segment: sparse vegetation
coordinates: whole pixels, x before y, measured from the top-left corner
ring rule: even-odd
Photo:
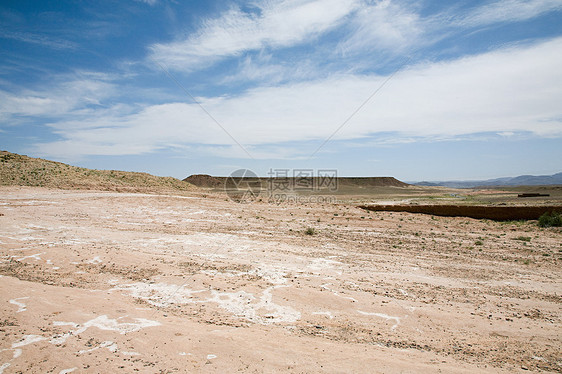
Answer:
[[[171,177],[161,177],[139,172],[128,172],[112,170],[95,170],[72,166],[57,162],[37,158],[33,158],[4,151],[0,151],[0,186],[6,186],[15,185],[19,186],[42,187],[69,189],[90,189],[135,192],[191,191],[195,187],[188,183]]]
[[[311,227],[308,227],[305,231],[305,235],[311,235],[311,236],[316,234],[317,233],[315,229]]]
[[[545,213],[540,217],[538,221],[538,225],[541,227],[562,227],[562,214],[559,213],[555,211],[554,211],[549,213],[549,212]]]
[[[531,237],[521,236],[518,237],[513,239],[516,240],[517,240],[525,242],[529,242],[531,241]]]

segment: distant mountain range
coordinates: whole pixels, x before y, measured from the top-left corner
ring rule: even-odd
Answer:
[[[515,177],[508,177],[484,180],[468,181],[434,181],[412,182],[411,184],[422,186],[439,186],[455,188],[468,188],[492,186],[519,186],[542,185],[562,185],[562,172],[552,175],[537,176],[529,175],[523,175]]]

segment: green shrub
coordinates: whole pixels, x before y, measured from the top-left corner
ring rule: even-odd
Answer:
[[[559,213],[554,211],[552,212],[547,212],[542,215],[539,219],[537,224],[541,227],[561,227],[562,225],[562,215]]]
[[[514,238],[514,240],[518,240],[526,242],[530,242],[531,241],[531,237],[520,236],[516,238]]]
[[[314,228],[310,227],[309,227],[305,230],[305,234],[308,235],[314,235],[316,234],[316,230]]]

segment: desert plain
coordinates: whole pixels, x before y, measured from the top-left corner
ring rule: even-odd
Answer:
[[[0,188],[0,373],[97,373],[120,372],[165,373],[287,372],[292,373],[501,373],[562,371],[562,279],[561,274],[562,232],[559,228],[539,228],[535,221],[498,222],[460,217],[440,217],[400,212],[370,212],[356,207],[359,203],[396,200],[391,194],[352,197],[340,195],[327,202],[236,203],[220,192],[195,190],[174,194],[140,193],[6,186]],[[489,191],[480,195],[499,200],[504,195]]]

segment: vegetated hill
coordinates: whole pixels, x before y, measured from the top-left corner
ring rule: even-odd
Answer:
[[[219,187],[223,185],[224,181],[220,180],[219,179],[206,174],[194,174],[182,180],[187,182],[199,187],[208,188],[214,188]]]
[[[423,186],[439,186],[455,188],[470,188],[496,186],[525,186],[548,185],[562,185],[562,173],[558,173],[553,175],[545,175],[541,176],[525,175],[515,177],[499,178],[486,180],[466,181],[458,181],[416,182],[412,184]]]
[[[89,189],[119,191],[142,192],[189,191],[197,189],[192,185],[172,177],[158,177],[147,173],[116,171],[112,170],[96,170],[72,166],[63,163],[25,156],[0,150],[0,185],[7,186],[35,186],[66,189]]]
[[[405,187],[409,186],[408,184],[400,181],[393,177],[337,177],[337,186],[342,187],[354,187],[358,188],[379,187]],[[184,179],[184,180],[199,187],[210,188],[220,188],[225,185],[225,182],[228,177],[215,177],[203,174],[195,174]],[[284,179],[282,178],[257,177],[259,178],[242,178],[247,181],[260,181],[263,188],[267,188],[267,184],[271,179],[276,180]],[[320,181],[318,177],[313,177],[312,185],[316,186],[328,183],[325,181]],[[289,185],[295,185],[298,179],[298,178],[289,177]]]

